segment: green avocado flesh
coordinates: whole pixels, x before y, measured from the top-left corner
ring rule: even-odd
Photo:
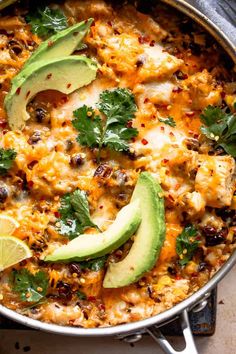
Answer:
[[[27,105],[34,96],[39,92],[46,90],[57,90],[65,94],[68,94],[88,84],[96,78],[97,66],[95,62],[84,56],[68,56],[55,59],[45,60],[29,65],[16,76],[12,82],[12,86],[10,91],[6,97],[4,103],[8,116],[8,121],[12,130],[21,129],[24,127],[25,123],[30,117],[26,110]]]
[[[110,263],[105,276],[103,284],[104,288],[117,288],[129,285],[135,282],[142,277],[143,274],[153,268],[156,262],[165,239],[165,220],[164,199],[162,196],[162,190],[160,186],[152,176],[146,172],[140,173],[140,175],[130,202],[138,200],[140,201],[142,221],[136,234],[134,242],[127,256],[121,261],[117,263]]]
[[[33,63],[43,60],[43,61],[53,59],[57,59],[61,57],[69,56],[77,49],[79,49],[81,42],[88,32],[93,21],[93,19],[91,18],[87,20],[74,25],[66,29],[59,32],[40,44],[39,46],[31,56],[25,63],[24,68]]]
[[[84,234],[79,236],[71,241],[66,245],[58,248],[50,255],[45,258],[45,261],[56,262],[62,262],[81,261],[96,258],[105,255],[118,248],[123,244],[134,234],[141,222],[141,214],[139,202],[137,198],[135,201],[122,208],[118,213],[114,222],[105,232],[96,234]]]

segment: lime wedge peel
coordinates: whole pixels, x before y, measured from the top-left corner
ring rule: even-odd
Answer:
[[[32,253],[28,246],[21,240],[13,236],[9,236],[9,235],[4,236],[0,235],[0,272],[7,268],[16,264],[27,258],[30,258],[32,255]]]

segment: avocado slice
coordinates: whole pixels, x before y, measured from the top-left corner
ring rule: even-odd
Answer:
[[[163,192],[160,186],[152,176],[146,172],[140,173],[140,175],[130,202],[134,202],[139,198],[141,207],[142,221],[136,234],[134,242],[127,256],[121,261],[117,263],[110,263],[105,276],[103,284],[104,288],[117,288],[129,285],[137,281],[146,272],[153,268],[157,260],[165,238],[165,216]]]
[[[39,46],[25,63],[24,68],[31,64],[42,60],[57,59],[61,57],[69,56],[77,49],[81,49],[81,42],[88,32],[93,21],[91,17],[89,20],[83,21],[68,28],[59,32],[40,44]]]
[[[81,261],[96,258],[105,255],[118,248],[128,240],[134,233],[137,229],[141,221],[141,213],[139,201],[137,198],[135,201],[125,206],[119,211],[115,220],[105,232],[97,234],[84,234],[79,236],[71,241],[66,245],[58,248],[50,255],[46,256],[44,261],[57,262],[62,262]]]
[[[95,62],[84,56],[68,56],[66,57],[61,57],[58,59],[53,59],[42,61],[29,65],[16,76],[12,83],[11,91],[7,95],[4,102],[5,108],[7,112],[9,124],[12,130],[21,129],[24,127],[25,123],[30,117],[26,110],[26,107],[29,102],[38,92],[51,89],[59,91],[63,93],[68,94],[83,86],[87,85],[96,78],[97,66]]]

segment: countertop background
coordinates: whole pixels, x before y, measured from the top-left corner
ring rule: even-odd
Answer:
[[[24,353],[35,354],[119,354],[162,354],[163,352],[153,340],[147,336],[137,343],[132,348],[129,344],[121,342],[111,337],[109,338],[106,337],[98,339],[94,338],[82,338],[64,337],[36,331],[28,330],[0,330],[0,354],[20,354]],[[236,354],[236,297],[235,293],[236,289],[236,267],[235,267],[218,286],[217,325],[215,335],[210,337],[196,337],[196,343],[200,354]],[[177,348],[180,348],[181,338],[172,337],[171,342],[178,344]]]

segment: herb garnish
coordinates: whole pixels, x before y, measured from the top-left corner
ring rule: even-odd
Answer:
[[[0,175],[2,175],[6,174],[9,169],[11,168],[16,157],[16,152],[12,149],[6,149],[0,148]]]
[[[83,232],[87,228],[92,227],[99,228],[92,221],[90,217],[89,206],[86,194],[83,190],[77,189],[72,193],[68,193],[64,195],[61,199],[61,206],[59,210],[60,217],[58,230],[60,234],[65,235],[72,239],[76,237]]]
[[[129,146],[128,142],[131,138],[136,137],[138,133],[137,129],[132,127],[131,123],[137,110],[137,107],[135,103],[133,94],[127,89],[118,88],[114,90],[106,90],[100,95],[100,99],[98,106],[99,111],[104,114],[103,118],[99,115],[96,114],[92,107],[84,106],[74,111],[74,117],[77,117],[72,122],[74,126],[79,132],[77,140],[82,146],[87,146],[92,148],[96,147],[99,149],[97,157],[98,162],[100,159],[100,154],[102,147],[107,147],[112,150],[120,152],[129,150]]]
[[[215,142],[215,147],[221,147],[225,150],[227,154],[231,155],[236,158],[236,115],[232,113],[227,113],[223,110],[218,107],[211,106],[209,105],[203,112],[200,116],[201,121],[206,125],[201,127],[201,132],[211,140]]]
[[[192,258],[195,251],[198,247],[201,241],[197,239],[197,237],[198,233],[196,229],[193,225],[190,225],[185,227],[181,234],[177,237],[176,242],[176,251],[180,258],[180,259],[179,263],[183,266],[187,264]]]
[[[77,295],[80,300],[87,300],[87,298],[86,294],[81,291],[77,291]]]
[[[174,118],[169,116],[170,117],[164,118],[166,119],[159,118],[159,121],[163,123],[172,127],[175,127],[176,126],[176,122],[175,122]]]
[[[35,10],[33,10],[26,16],[26,20],[31,26],[31,32],[45,39],[54,34],[68,27],[67,20],[67,19],[63,12],[59,9],[52,9],[46,6],[45,8],[39,7]]]
[[[89,269],[93,271],[98,271],[103,268],[106,262],[107,258],[107,256],[104,256],[99,258],[87,261],[81,262],[79,263],[82,270],[83,269]]]
[[[46,295],[48,287],[48,278],[46,273],[42,271],[38,271],[38,272],[34,274],[30,273],[27,269],[22,269],[18,271],[14,270],[12,273],[11,280],[14,291],[20,293],[22,301],[33,302],[38,302],[42,300]]]

